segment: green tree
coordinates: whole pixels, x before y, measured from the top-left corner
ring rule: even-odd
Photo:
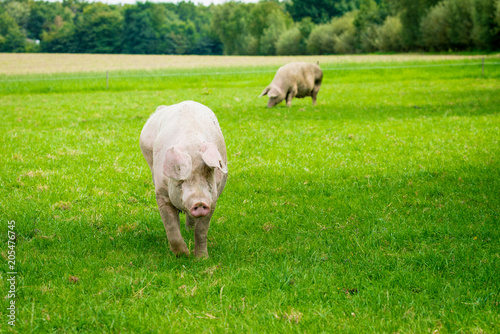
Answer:
[[[496,24],[499,28],[500,26],[500,0],[497,0],[496,3],[495,18]]]
[[[321,24],[316,26],[311,33],[307,41],[307,49],[308,53],[313,55],[332,54],[334,53],[334,29],[331,23]]]
[[[247,19],[248,23],[248,31],[252,36],[256,38],[259,44],[262,36],[263,36],[266,29],[273,25],[276,26],[281,24],[286,21],[291,21],[288,16],[284,11],[282,7],[279,3],[272,1],[264,1],[253,5]]]
[[[208,34],[202,35],[195,41],[195,43],[190,50],[190,54],[205,55],[222,55],[223,51],[223,46],[221,42],[216,38],[214,38]]]
[[[249,30],[249,14],[254,4],[243,4],[232,2],[228,2],[224,4],[214,7],[212,26],[213,31],[223,44],[224,54],[229,55],[252,54],[256,54],[258,47],[258,42],[256,38],[252,36]]]
[[[500,26],[497,22],[497,10],[499,10],[498,0],[474,0],[473,3],[474,8],[473,13],[473,18],[474,26],[472,36],[475,46],[483,50],[500,50]]]
[[[341,17],[332,19],[331,23],[316,26],[307,40],[307,50],[309,54],[340,54],[355,53],[355,37],[356,27],[353,25],[358,11],[353,11],[348,13]]]
[[[64,21],[61,15],[57,15],[50,24],[47,30],[44,30],[41,35],[41,40],[40,44],[42,52],[67,53],[74,53],[79,51],[78,43],[75,37],[75,26],[72,21]]]
[[[163,31],[164,37],[167,42],[170,53],[177,54],[188,54],[197,39],[197,33],[196,28],[194,22],[189,21],[174,20],[176,21],[169,21],[165,27]]]
[[[276,45],[276,53],[279,55],[298,55],[307,54],[307,40],[310,35],[312,31],[316,26],[308,16],[297,23],[285,32],[281,34]]]
[[[16,23],[21,30],[26,30],[28,19],[29,21],[30,9],[28,2],[10,1],[5,4],[5,10],[9,15]]]
[[[326,23],[333,17],[341,15],[347,6],[347,2],[343,0],[344,8],[338,7],[339,3],[335,0],[292,0],[286,3],[287,10],[291,15],[296,22],[297,22],[306,17],[310,17],[314,23]]]
[[[259,53],[263,55],[276,55],[276,49],[278,41],[281,35],[284,34],[287,29],[287,21],[285,15],[281,14],[277,13],[272,13],[268,15],[268,19],[270,23],[263,31],[260,39],[259,48]]]
[[[340,12],[340,15],[343,15],[347,13],[355,10],[359,8],[360,0],[337,0],[335,6],[338,12]]]
[[[29,19],[27,23],[27,34],[29,38],[36,39],[41,39],[43,31],[47,31],[57,15],[60,15],[64,9],[59,2],[52,3],[40,1],[34,1],[30,3],[30,10]]]
[[[422,40],[422,46],[427,49],[433,51],[464,50],[470,48],[472,44],[473,21],[472,14],[473,7],[472,0],[445,0],[433,7],[423,19],[421,24]]]
[[[75,36],[78,41],[78,51],[85,53],[119,53],[121,48],[121,38],[123,31],[123,17],[120,11],[116,10],[109,6],[101,3],[92,3],[85,7],[83,11],[82,19],[77,25],[75,31]]]
[[[47,52],[133,53],[140,54],[261,54],[265,55],[282,54],[319,54],[415,50],[466,50],[474,48],[481,50],[494,50],[500,48],[500,0],[289,0],[285,1],[269,0],[248,4],[232,2],[207,7],[190,2],[170,3],[139,2],[133,5],[109,5],[78,0],[66,0],[59,2],[28,0],[6,0],[0,3],[0,13],[3,21],[0,42],[4,50],[38,51],[36,40],[40,40],[40,51]]]
[[[434,51],[448,50],[450,46],[448,35],[449,25],[448,27],[447,19],[449,16],[449,9],[444,2],[442,2],[433,7],[429,14],[423,18],[421,26],[422,36],[422,43],[425,48]]]
[[[211,22],[213,18],[213,13],[212,8],[201,5],[195,5],[191,2],[182,2],[177,5],[179,18],[186,22],[193,22],[195,29],[195,34],[193,34],[193,39],[188,50],[185,52],[193,54],[222,54],[222,45],[220,41],[213,32],[211,28]]]
[[[0,52],[21,52],[25,51],[26,37],[21,30],[14,19],[7,13],[9,12],[5,12],[0,15]]]
[[[355,44],[355,40],[356,28],[354,24],[355,19],[357,15],[357,11],[353,11],[347,13],[341,17],[333,19],[332,23],[334,35],[334,45],[333,49],[335,54],[352,54],[356,52]]]
[[[394,51],[396,52],[401,51],[403,46],[402,41],[402,26],[400,18],[397,16],[388,16],[385,20],[383,24],[377,28],[378,42],[377,46],[378,50],[386,52],[390,51]]]
[[[356,29],[355,41],[357,49],[362,52],[372,52],[377,51],[377,44],[379,44],[377,30],[378,26],[382,24],[387,14],[387,11],[373,0],[361,0],[359,11],[358,11],[354,21],[354,25]]]
[[[189,41],[185,38],[183,38],[185,34],[184,30],[188,30],[192,33],[192,25],[189,25],[190,29],[184,29],[186,23],[181,20],[176,12],[178,6],[165,6],[162,4],[150,4],[150,6],[147,10],[151,17],[151,25],[154,32],[155,38],[157,40],[154,53],[165,54],[184,54],[187,47],[189,47],[192,36],[189,37]]]
[[[420,27],[422,18],[426,15],[427,11],[442,0],[386,0],[399,12],[402,25],[402,37],[403,47],[408,50],[417,48],[421,46],[421,31]]]
[[[160,40],[158,35],[154,28],[153,14],[148,10],[151,5],[150,3],[140,4],[142,3],[137,3],[137,5],[131,5],[126,7],[124,13],[124,25],[125,27],[123,31],[123,52],[130,54],[152,54],[159,53],[158,47]]]
[[[253,6],[247,19],[248,21],[248,31],[256,41],[258,48],[258,53],[264,55],[276,55],[276,45],[280,37],[293,23],[293,21],[289,14],[285,12],[283,6],[278,3],[273,1],[264,1],[253,5]]]
[[[283,33],[280,37],[276,45],[276,53],[279,55],[300,55],[306,53],[306,49],[303,36],[299,28],[295,26]]]
[[[448,3],[450,15],[448,19],[448,22],[450,29],[448,34],[451,46],[455,50],[466,50],[471,48],[473,43],[472,39],[474,22],[473,21],[473,0],[444,0]]]
[[[312,31],[316,25],[313,23],[311,18],[309,17],[305,17],[307,18],[303,18],[297,25],[298,29],[299,29],[301,34],[304,39],[307,39]]]

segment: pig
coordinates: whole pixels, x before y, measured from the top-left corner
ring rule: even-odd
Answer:
[[[226,145],[217,118],[210,108],[193,101],[185,101],[178,104],[158,107],[145,124],[141,132],[139,141],[142,153],[151,171],[155,190],[156,200],[166,232],[171,251],[177,256],[185,254],[189,256],[189,250],[181,235],[179,214],[182,210],[186,215],[186,229],[194,228],[195,241],[194,246],[194,253],[196,257],[208,257],[207,244],[207,234],[211,218],[216,207],[216,203],[225,186],[228,174]]]
[[[312,97],[313,105],[316,105],[316,99],[322,82],[323,74],[319,66],[319,63],[315,64],[302,62],[293,62],[280,67],[272,81],[259,96],[269,95],[268,108],[271,108],[285,99],[287,107],[291,107],[291,102],[294,97],[301,98],[308,96]]]

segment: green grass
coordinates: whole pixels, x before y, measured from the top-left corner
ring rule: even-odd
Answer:
[[[1,170],[0,177],[1,288],[7,292],[7,221],[16,221],[17,318],[16,327],[7,326],[7,298],[0,299],[0,331],[31,332],[301,332],[383,333],[458,332],[500,332],[500,242],[499,221],[500,199],[500,65],[487,65],[483,77],[480,66],[347,70],[332,70],[337,65],[324,63],[325,77],[315,108],[309,98],[293,100],[292,107],[265,108],[268,99],[256,98],[273,77],[273,68],[226,69],[226,74],[199,74],[220,70],[206,69],[187,75],[140,77],[150,73],[124,72],[105,89],[105,79],[84,79],[86,75],[66,74],[48,82],[32,76],[0,78],[22,80],[0,83]],[[161,104],[172,104],[189,99],[204,103],[216,113],[226,140],[229,164],[229,179],[214,216],[209,233],[209,259],[177,258],[171,254],[156,205],[150,173],[138,147],[139,134],[149,115]],[[417,65],[413,63],[369,64],[365,67]],[[193,232],[182,231],[187,243],[193,249]],[[231,73],[260,70],[264,73]]]

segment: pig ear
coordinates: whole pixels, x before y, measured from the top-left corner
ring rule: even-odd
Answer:
[[[168,177],[177,180],[186,180],[191,173],[192,169],[192,161],[190,155],[187,154],[175,147],[170,147],[167,151],[165,157],[163,167],[163,173]]]
[[[203,154],[202,153],[202,158],[206,165],[212,168],[219,168],[223,173],[227,174],[228,170],[226,165],[223,160],[219,151],[216,145],[212,143],[207,143],[206,148]]]
[[[266,96],[270,89],[269,85],[268,88],[267,86],[259,96],[260,97],[264,96],[265,94]]]
[[[278,88],[274,87],[271,89],[270,90],[268,96],[271,98],[278,97],[280,92]]]

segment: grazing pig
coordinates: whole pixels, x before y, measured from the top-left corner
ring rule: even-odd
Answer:
[[[207,234],[211,217],[215,209],[217,200],[224,188],[227,177],[227,155],[224,139],[216,115],[207,107],[194,101],[186,101],[175,105],[158,107],[156,111],[149,119],[142,130],[140,137],[140,147],[146,161],[150,167],[154,182],[156,199],[171,249],[175,255],[190,254],[180,232],[179,214],[181,210],[186,213],[186,228],[194,228],[195,241],[194,252],[196,257],[208,256],[207,247]]]
[[[271,84],[269,84],[259,96],[269,95],[268,108],[271,108],[285,99],[287,107],[291,107],[291,102],[294,97],[301,98],[308,96],[312,96],[313,105],[316,105],[316,98],[321,85],[323,75],[322,71],[317,64],[314,64],[302,62],[293,62],[279,68]]]

